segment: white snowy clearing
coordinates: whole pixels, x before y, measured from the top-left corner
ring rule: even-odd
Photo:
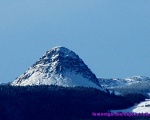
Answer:
[[[140,113],[150,113],[150,99],[145,99],[145,101],[141,102],[140,103],[135,105],[132,107],[126,109],[118,110],[111,110],[112,113],[122,112],[123,113],[129,112]]]

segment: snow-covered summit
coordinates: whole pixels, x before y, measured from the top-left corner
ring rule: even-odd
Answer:
[[[85,63],[84,63],[82,59],[80,59],[78,55],[77,55],[72,51],[67,48],[59,46],[57,47],[55,47],[48,51],[34,64],[23,74],[19,77],[13,82],[12,81],[12,85],[17,86],[36,85],[56,85],[72,87],[75,86],[93,87],[95,88],[102,89],[97,78],[96,79],[95,73],[94,75]]]

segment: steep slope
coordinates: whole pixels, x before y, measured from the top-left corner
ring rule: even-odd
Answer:
[[[77,55],[72,51],[64,47],[57,46],[59,47],[52,48],[51,50],[47,51],[45,55],[44,55],[34,64],[22,75],[15,80],[11,85],[17,86],[36,85],[56,85],[70,87],[76,86],[93,87],[100,89],[102,89],[97,78],[96,78],[95,74],[93,74],[86,64],[80,59],[78,55]]]

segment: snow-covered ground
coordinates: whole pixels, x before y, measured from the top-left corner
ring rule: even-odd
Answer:
[[[137,104],[132,107],[126,109],[118,110],[111,110],[112,113],[121,112],[125,113],[126,112],[142,113],[150,113],[150,99],[145,99],[145,101],[141,102],[138,104]]]

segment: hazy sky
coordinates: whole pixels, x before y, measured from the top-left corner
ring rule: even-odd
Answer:
[[[150,0],[1,0],[0,3],[0,82],[5,82],[12,81],[23,73],[49,49],[56,46],[64,46],[76,52],[96,75],[97,77],[108,78],[123,78],[138,75],[142,75],[150,77]]]

